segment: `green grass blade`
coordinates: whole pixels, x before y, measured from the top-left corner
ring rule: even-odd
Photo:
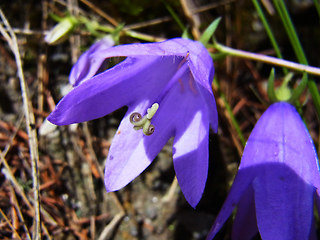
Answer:
[[[240,141],[243,146],[244,147],[246,143],[246,140],[242,132],[239,124],[232,111],[232,109],[225,96],[220,90],[220,86],[218,82],[216,76],[214,79],[214,84],[216,84],[218,88],[219,92],[219,94],[225,105],[226,111],[227,111],[229,115],[233,126],[235,130],[236,131]]]
[[[203,33],[201,36],[199,41],[205,46],[207,45],[210,39],[213,35],[217,28],[221,20],[221,17],[220,17],[216,19],[207,27],[207,28]]]
[[[315,6],[319,17],[320,19],[320,4],[319,0],[313,0]]]
[[[164,4],[170,14],[174,20],[180,28],[182,31],[183,32],[185,31],[186,27],[180,19],[179,16],[178,16],[170,5],[164,1],[163,2]]]
[[[283,0],[273,0],[274,4],[288,35],[290,41],[297,57],[300,63],[308,65],[308,62],[305,55],[301,44],[291,19],[288,12],[285,4]]]
[[[277,102],[278,100],[276,96],[274,85],[275,71],[273,67],[271,71],[268,79],[267,92],[270,102]]]
[[[297,57],[299,62],[303,64],[308,65],[308,62],[303,50],[302,46],[296,32],[293,24],[290,17],[285,4],[283,0],[273,0],[274,4],[279,15],[282,21],[290,41]],[[308,84],[308,88],[311,94],[313,101],[315,105],[318,117],[320,120],[320,97],[319,92],[317,86],[313,80],[309,79]]]
[[[275,51],[277,57],[283,59],[283,57],[280,51],[280,49],[277,42],[275,38],[268,22],[264,14],[260,5],[257,0],[252,0],[252,1],[261,20],[267,34]],[[285,75],[288,73],[287,69],[283,67],[283,71]]]
[[[300,96],[305,89],[307,85],[308,81],[308,74],[306,73],[304,73],[300,84],[294,89],[290,98],[289,101],[290,102],[293,104],[295,104],[298,100]]]

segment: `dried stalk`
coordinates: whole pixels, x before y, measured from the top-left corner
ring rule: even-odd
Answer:
[[[20,196],[31,211],[35,211],[27,196],[24,192],[22,188],[13,174],[11,169],[5,158],[4,159],[3,154],[0,149],[0,165],[1,163],[3,164],[5,168],[1,170],[3,171],[2,172],[5,176],[11,183],[13,186],[15,190]],[[46,210],[40,206],[40,210],[42,214],[46,219],[46,221],[47,221],[54,226],[58,225],[56,221],[52,218]],[[48,239],[50,240],[51,238],[46,227],[43,222],[41,222],[42,228],[47,235]]]
[[[115,216],[112,220],[104,229],[98,238],[98,240],[102,240],[109,239],[111,235],[113,230],[120,222],[124,216],[125,215],[124,212],[119,212],[119,213],[115,215]]]
[[[29,138],[29,144],[31,161],[32,167],[33,189],[35,217],[34,218],[34,224],[33,239],[36,240],[41,239],[40,205],[39,192],[39,179],[38,166],[39,158],[38,151],[37,136],[35,126],[35,120],[30,101],[29,100],[27,90],[27,86],[24,77],[19,49],[16,36],[1,9],[0,10],[0,16],[4,25],[4,27],[1,23],[0,26],[0,31],[8,43],[15,57],[18,72],[17,72],[20,82],[21,89],[23,101],[23,106],[25,114],[27,131]]]
[[[193,2],[189,0],[180,0],[180,3],[182,7],[182,9],[186,17],[187,17],[191,24],[191,31],[194,38],[196,40],[200,39],[199,24],[201,24],[197,22],[191,8],[193,7]]]
[[[6,215],[5,214],[1,209],[0,207],[0,212],[2,216],[13,231],[16,237],[21,240],[21,239],[20,235],[19,235],[14,227],[10,222]]]
[[[15,191],[14,190],[12,186],[11,189],[10,187],[11,193],[12,201],[17,212],[20,220],[23,225],[24,231],[25,229],[26,235],[28,240],[31,240],[31,237],[28,229],[25,223],[25,221],[19,205],[19,203],[16,197]]]

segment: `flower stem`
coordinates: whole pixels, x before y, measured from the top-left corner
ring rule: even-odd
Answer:
[[[313,75],[320,76],[320,68],[305,65],[273,57],[268,56],[261,54],[253,53],[241,50],[239,50],[224,46],[218,43],[214,43],[214,48],[218,50],[220,52],[236,57],[244,58],[267,63],[269,64],[287,68],[290,69],[301,72],[306,72]]]
[[[213,81],[213,83],[217,88],[217,89],[219,92],[220,98],[222,99],[224,106],[225,109],[230,119],[230,121],[235,130],[242,145],[244,147],[246,143],[246,140],[244,136],[236,118],[234,115],[231,107],[227,100],[227,99],[223,92],[221,91],[219,82],[218,81],[216,77],[215,77]]]

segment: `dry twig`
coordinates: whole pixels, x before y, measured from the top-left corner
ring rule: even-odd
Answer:
[[[15,57],[16,62],[17,66],[23,100],[23,105],[25,114],[27,131],[29,138],[29,148],[31,158],[32,168],[33,188],[35,216],[34,220],[34,224],[33,239],[41,239],[40,218],[40,210],[39,187],[39,179],[38,166],[39,158],[38,151],[37,136],[35,126],[35,122],[34,115],[32,109],[31,104],[28,97],[27,86],[24,77],[21,59],[18,45],[16,37],[10,25],[1,9],[0,10],[0,14],[3,24],[0,24],[0,31],[8,43]],[[6,28],[5,30],[4,25]]]

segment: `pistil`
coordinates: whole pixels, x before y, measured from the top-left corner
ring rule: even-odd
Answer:
[[[135,126],[133,128],[136,130],[142,129],[144,134],[148,136],[152,134],[153,133],[155,129],[154,125],[151,124],[151,121],[153,117],[157,111],[159,107],[159,103],[155,103],[151,106],[152,107],[147,109],[147,113],[146,115],[142,117],[142,116],[140,113],[136,112],[132,113],[129,118],[130,122]]]

